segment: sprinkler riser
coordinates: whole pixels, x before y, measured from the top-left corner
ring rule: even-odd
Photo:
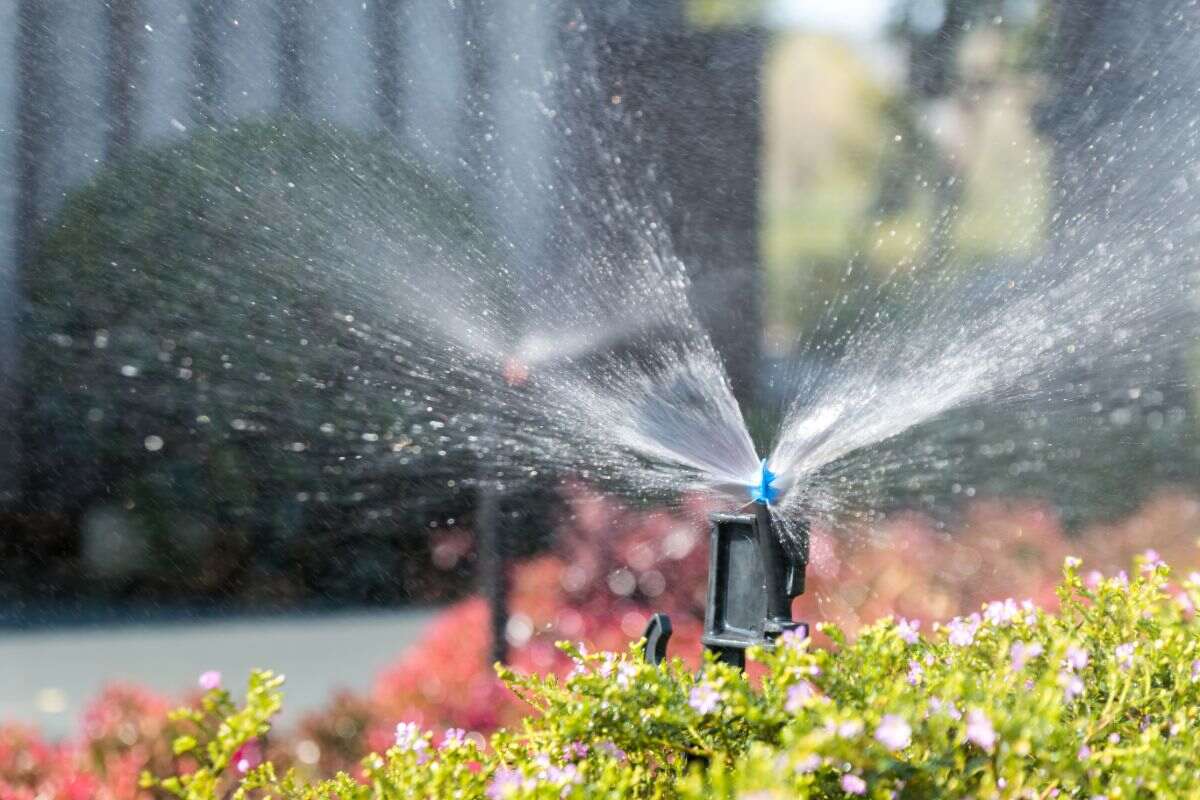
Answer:
[[[799,532],[804,541],[794,548],[788,549],[777,534],[767,504],[755,503],[754,514],[714,514],[710,516],[710,545],[706,615],[702,644],[720,660],[740,667],[744,666],[746,649],[755,646],[773,648],[776,638],[789,631],[800,630],[807,634],[807,625],[792,620],[791,601],[804,591],[804,574],[807,564],[807,525]],[[652,663],[659,663],[665,658],[666,644],[671,634],[670,620],[663,614],[654,614],[647,628],[646,658]]]

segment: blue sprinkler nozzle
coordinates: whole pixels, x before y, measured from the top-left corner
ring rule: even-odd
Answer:
[[[751,501],[768,505],[776,500],[780,494],[779,488],[773,485],[777,476],[768,467],[767,459],[763,458],[761,462],[760,472],[757,476],[757,483],[748,486]]]

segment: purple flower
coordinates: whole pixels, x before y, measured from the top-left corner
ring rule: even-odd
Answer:
[[[911,742],[912,729],[904,719],[897,715],[889,715],[883,717],[875,732],[875,739],[886,747],[893,750],[899,750],[908,746]]]
[[[921,664],[915,660],[910,660],[908,668],[907,681],[910,685],[917,686],[923,679],[924,670]]]
[[[1194,681],[1200,680],[1200,659],[1193,661],[1191,667],[1191,679]]]
[[[626,753],[614,743],[610,741],[607,741],[596,744],[596,750],[604,753],[613,759],[623,764],[628,758]]]
[[[1064,566],[1070,569],[1074,570],[1081,566],[1083,562],[1079,557],[1073,556],[1067,556],[1064,560]]]
[[[410,722],[400,722],[395,729],[395,746],[402,751],[408,751],[420,754],[428,748],[428,743],[417,724]]]
[[[789,713],[795,714],[802,710],[815,695],[815,690],[811,683],[807,681],[800,681],[788,688],[785,706],[785,710]]]
[[[1079,749],[1077,753],[1077,759],[1082,761],[1088,759],[1091,755],[1092,752],[1089,746],[1085,742]]]
[[[1014,672],[1018,672],[1022,670],[1025,665],[1029,660],[1038,656],[1043,652],[1043,647],[1040,643],[1036,642],[1027,645],[1022,641],[1017,641],[1012,644],[1010,651],[1011,667]]]
[[[1141,568],[1144,573],[1153,572],[1157,567],[1165,565],[1157,551],[1153,549],[1148,549],[1141,555],[1144,562]]]
[[[622,688],[628,688],[631,684],[633,678],[636,674],[636,667],[632,664],[628,662],[622,662],[617,670],[616,684]]]
[[[1085,689],[1083,681],[1075,674],[1068,672],[1061,672],[1059,678],[1059,682],[1064,686],[1064,698],[1065,702],[1069,702],[1082,695]]]
[[[1087,650],[1072,645],[1068,649],[1066,655],[1065,664],[1068,669],[1074,671],[1078,671],[1084,669],[1087,665],[1089,661],[1089,655]]]
[[[211,691],[220,688],[221,684],[222,676],[220,672],[215,670],[209,670],[204,672],[199,676],[198,683],[201,689],[207,691]]]
[[[560,785],[580,782],[581,778],[577,765],[570,764],[559,766],[552,763],[548,755],[543,753],[534,758],[534,763],[540,768],[535,779],[537,780]]]
[[[839,737],[848,739],[856,737],[862,733],[864,726],[861,720],[854,719],[844,722],[837,726],[836,732]]]
[[[1195,606],[1189,594],[1185,592],[1180,592],[1175,596],[1176,602],[1184,614],[1189,616],[1195,612]]]
[[[984,618],[990,623],[998,627],[1005,627],[1011,624],[1016,618],[1018,614],[1018,608],[1016,603],[1011,597],[1003,601],[988,603],[984,611]]]
[[[919,640],[919,636],[918,632],[921,624],[919,620],[912,620],[900,618],[896,627],[896,631],[899,637],[907,644],[911,645],[916,644]]]
[[[809,639],[806,628],[801,627],[785,631],[779,638],[779,641],[783,643],[788,649],[798,652],[802,652],[806,650]]]
[[[810,773],[815,771],[820,767],[821,761],[820,757],[814,754],[810,754],[799,761],[795,766],[795,772],[803,774]]]
[[[575,741],[566,746],[566,758],[574,760],[580,760],[587,757],[589,750],[587,745],[580,741]]]
[[[994,748],[997,736],[991,721],[987,715],[981,710],[973,709],[968,714],[967,720],[966,735],[967,740],[989,753]]]
[[[840,783],[841,787],[845,793],[855,795],[863,795],[866,791],[866,783],[861,777],[851,774],[846,774],[841,777]]]
[[[948,625],[949,635],[948,639],[949,643],[955,646],[964,647],[970,645],[974,640],[975,635],[981,623],[980,615],[976,613],[967,618],[956,617],[952,619]]]
[[[442,750],[455,748],[461,745],[465,742],[466,732],[463,728],[449,728],[444,731],[442,740],[439,746]]]
[[[700,684],[692,688],[689,697],[689,704],[698,714],[707,715],[715,711],[720,706],[721,694],[714,688],[706,684]]]
[[[495,772],[486,790],[486,797],[490,800],[501,800],[512,796],[521,790],[524,780],[523,776],[518,770],[500,766]]]
[[[1133,665],[1133,657],[1136,646],[1132,641],[1116,646],[1114,653],[1119,667],[1123,671],[1129,670]]]
[[[960,720],[962,715],[953,702],[949,701],[944,701],[938,697],[934,697],[929,700],[929,713],[935,714],[943,712],[948,716],[955,720]]]

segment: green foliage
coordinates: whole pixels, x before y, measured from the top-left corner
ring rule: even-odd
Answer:
[[[182,575],[215,580],[255,552],[274,552],[276,573],[302,565],[325,594],[342,594],[344,587],[319,584],[348,542],[395,531],[395,523],[377,508],[399,494],[385,477],[412,471],[431,451],[411,429],[413,413],[426,417],[419,366],[402,359],[396,346],[405,270],[423,274],[450,264],[485,263],[486,241],[465,198],[388,143],[301,120],[281,119],[244,124],[136,153],[69,197],[25,278],[28,459],[35,505],[82,515],[103,506],[126,518],[135,563],[148,581],[163,575],[175,593]],[[387,582],[348,568],[347,587],[386,586]],[[343,562],[359,570],[389,561],[384,553]],[[272,547],[251,547],[253,537],[270,537]],[[216,563],[203,563],[204,553],[217,553]]]
[[[1079,578],[1073,558],[1065,569],[1057,615],[1006,599],[919,637],[909,624],[885,617],[849,644],[839,629],[823,628],[833,646],[819,650],[808,640],[785,637],[773,651],[751,651],[760,668],[749,675],[710,660],[696,676],[679,659],[659,668],[644,663],[636,646],[624,657],[563,646],[578,666],[565,680],[500,672],[512,688],[538,711],[518,729],[495,734],[488,749],[452,730],[438,746],[412,725],[400,724],[395,747],[364,759],[362,781],[345,776],[309,785],[293,772],[278,779],[268,764],[243,779],[243,791],[293,800],[437,797],[542,798],[648,798],[921,797],[1193,797],[1200,788],[1193,757],[1200,744],[1200,628],[1191,609],[1200,599],[1200,574],[1171,589],[1165,564],[1142,561],[1134,581],[1121,575],[1089,587]],[[241,734],[185,742],[186,747],[208,747],[210,771],[188,785],[215,787],[237,737],[256,728],[278,701],[272,685],[244,711],[227,715],[227,725]],[[184,797],[208,800],[218,795],[194,793]],[[257,675],[251,687],[268,685]]]

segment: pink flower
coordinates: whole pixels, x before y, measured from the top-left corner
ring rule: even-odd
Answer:
[[[689,697],[689,704],[698,714],[707,715],[715,711],[720,706],[721,696],[716,689],[706,684],[701,684],[692,688]]]
[[[954,617],[948,625],[949,635],[948,640],[950,644],[961,647],[969,646],[974,640],[975,635],[981,623],[980,615],[976,613],[967,618]]]
[[[462,745],[466,739],[466,731],[461,728],[449,728],[444,731],[442,740],[439,746],[441,750],[451,749]]]
[[[850,774],[846,774],[841,777],[840,783],[841,787],[845,793],[855,795],[863,795],[866,791],[866,784],[864,780],[858,776]]]
[[[1017,641],[1012,644],[1010,651],[1011,667],[1014,672],[1018,672],[1022,670],[1025,665],[1029,660],[1038,656],[1043,652],[1043,646],[1039,643],[1035,642],[1027,645],[1022,641]]]
[[[1018,608],[1016,603],[1011,597],[1003,601],[988,603],[984,612],[984,618],[990,623],[998,627],[1005,627],[1011,624],[1016,618],[1018,614]]]
[[[395,729],[395,745],[399,750],[423,754],[428,747],[428,743],[417,724],[410,722],[400,722]]]
[[[1188,593],[1184,592],[1179,592],[1175,598],[1177,603],[1183,613],[1184,614],[1189,616],[1195,612],[1195,606]]]
[[[896,629],[898,636],[907,644],[911,645],[916,644],[919,640],[919,636],[918,632],[921,624],[919,620],[912,620],[901,618],[897,624]]]
[[[633,678],[636,674],[636,667],[632,664],[628,662],[622,662],[617,670],[616,684],[622,688],[628,688],[631,684]]]
[[[495,772],[486,790],[486,797],[490,800],[501,800],[512,796],[519,792],[525,779],[518,770],[500,766]]]
[[[1089,589],[1093,589],[1097,588],[1103,579],[1103,574],[1097,570],[1091,570],[1085,578],[1085,584]]]
[[[211,691],[220,688],[222,677],[221,672],[214,670],[209,670],[204,672],[199,676],[198,683],[201,689],[207,691]]]
[[[836,732],[839,737],[848,739],[856,737],[863,732],[864,724],[858,719],[844,722],[837,726]]]
[[[875,739],[886,747],[893,750],[899,750],[908,746],[911,742],[912,729],[904,719],[897,715],[885,715],[882,719],[875,732]]]
[[[1141,568],[1144,573],[1153,572],[1157,567],[1165,565],[1157,551],[1153,549],[1148,549],[1141,555],[1144,562]]]
[[[1069,670],[1076,671],[1084,669],[1087,665],[1089,661],[1089,655],[1087,650],[1074,646],[1070,646],[1067,651],[1066,655],[1065,664]]]
[[[610,741],[605,741],[597,744],[595,748],[597,752],[603,752],[613,759],[620,763],[625,763],[628,757],[626,753],[614,743]]]
[[[1088,759],[1091,755],[1091,748],[1086,744],[1082,744],[1077,753],[1077,759],[1082,761]]]
[[[813,772],[820,767],[821,761],[820,757],[814,754],[811,754],[801,759],[795,766],[795,772],[805,774]]]
[[[1114,652],[1119,668],[1123,671],[1129,670],[1133,665],[1133,657],[1136,646],[1133,642],[1129,642],[1117,646]]]
[[[974,709],[968,712],[966,734],[967,740],[989,753],[994,748],[997,736],[991,721],[983,711]]]
[[[263,753],[260,741],[256,737],[246,741],[233,755],[231,760],[238,773],[245,774],[263,763]]]
[[[803,652],[807,647],[809,640],[806,628],[801,627],[785,631],[778,639],[786,647],[797,652]]]
[[[795,714],[802,710],[815,695],[815,690],[811,683],[807,681],[800,681],[788,688],[785,706],[785,710],[789,713]]]
[[[1069,672],[1062,672],[1059,677],[1059,682],[1064,688],[1064,700],[1068,703],[1084,693],[1085,686],[1082,680],[1076,675]]]
[[[944,701],[938,697],[934,697],[929,700],[928,708],[930,713],[935,714],[943,712],[948,716],[955,720],[961,720],[962,714],[952,701]]]

